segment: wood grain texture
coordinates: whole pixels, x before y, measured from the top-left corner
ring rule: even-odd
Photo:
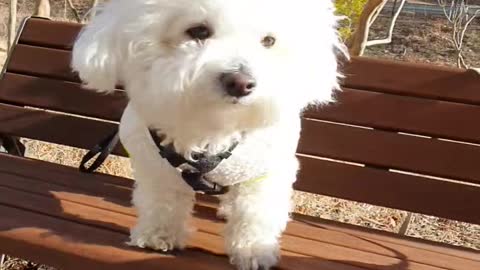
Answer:
[[[83,25],[76,23],[54,21],[38,18],[31,18],[26,23],[19,39],[19,44],[24,44],[42,47],[56,48],[58,49],[71,50],[79,32],[83,26]]]
[[[303,130],[298,149],[300,153],[365,164],[373,166],[413,172],[452,179],[475,183],[480,183],[480,168],[477,161],[480,154],[480,147],[477,146],[404,135],[388,132],[347,126],[310,120],[303,120]]]
[[[83,88],[81,84],[64,81],[11,73],[6,73],[0,83],[0,102],[34,107],[102,119],[114,121],[119,121],[125,107],[128,102],[125,91],[117,91],[107,94],[101,93]]]
[[[480,143],[480,126],[474,124],[480,117],[480,106],[420,98],[409,97],[375,92],[345,88],[341,91],[336,93],[336,103],[323,106],[317,109],[311,109],[305,113],[305,117],[362,126],[370,127],[383,130],[403,132],[439,138],[443,138],[474,143]]]
[[[128,200],[121,199],[114,194],[104,194],[100,196],[94,189],[95,185],[91,180],[91,189],[79,189],[67,185],[76,181],[65,181],[63,186],[38,178],[34,180],[28,175],[3,169],[0,173],[1,179],[6,179],[0,183],[0,207],[5,215],[5,219],[0,220],[0,239],[13,244],[0,247],[1,251],[6,250],[11,254],[25,253],[24,242],[28,242],[30,251],[42,249],[40,253],[31,253],[36,255],[51,253],[54,266],[69,262],[71,269],[77,269],[72,262],[76,262],[83,267],[86,260],[95,269],[125,263],[135,258],[139,259],[153,255],[167,267],[168,260],[179,261],[178,269],[183,269],[192,263],[191,258],[195,258],[201,267],[212,265],[210,269],[222,269],[225,262],[221,233],[223,222],[216,220],[214,209],[207,206],[198,207],[193,222],[198,229],[189,244],[190,248],[175,258],[128,248],[122,244],[128,234],[128,228],[135,223],[135,214],[128,204]],[[282,269],[298,269],[301,265],[303,269],[377,269],[381,265],[397,267],[408,265],[409,269],[441,269],[446,266],[455,269],[474,269],[480,262],[476,257],[476,253],[459,248],[448,248],[444,246],[429,245],[424,242],[406,238],[398,239],[391,234],[379,234],[367,229],[354,230],[352,226],[341,226],[336,229],[327,229],[331,224],[322,224],[322,220],[314,219],[310,225],[304,220],[292,221],[282,240],[284,256],[281,265]],[[41,163],[39,171],[47,170],[53,172],[57,170],[54,166]],[[104,257],[107,252],[122,255],[121,259]],[[25,189],[31,180],[37,183],[33,190]],[[102,187],[101,177],[110,182],[106,176],[94,176]],[[39,241],[46,231],[50,232],[46,239]],[[15,158],[15,162],[22,163],[23,158]],[[71,259],[53,260],[60,256]],[[147,266],[139,263],[140,270]],[[202,248],[202,252],[198,253],[196,247]],[[32,166],[35,161],[26,160]],[[84,179],[92,176],[84,174]],[[61,174],[66,169],[59,169]],[[22,249],[16,249],[20,245]]]
[[[427,64],[410,63],[395,61],[362,57],[354,57],[351,62],[344,65],[344,73],[346,78],[342,83],[345,87],[350,88],[376,91],[386,93],[427,98],[437,100],[451,101],[455,102],[480,105],[480,76],[475,71],[444,67]]]

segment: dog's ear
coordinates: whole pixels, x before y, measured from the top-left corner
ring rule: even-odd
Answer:
[[[109,91],[113,90],[116,84],[121,82],[122,78],[121,69],[122,69],[121,44],[118,33],[121,23],[115,13],[115,9],[108,8],[99,11],[101,12],[87,25],[83,29],[80,33],[74,45],[73,50],[71,66],[74,71],[78,72],[79,77],[86,85],[86,87],[100,91]]]

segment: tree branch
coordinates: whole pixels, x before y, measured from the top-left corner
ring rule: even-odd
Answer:
[[[72,2],[72,0],[67,0],[67,4],[68,2],[69,7],[73,13],[77,22],[81,23],[82,21],[82,19],[78,11],[75,7]]]
[[[8,29],[7,46],[7,50],[9,53],[13,45],[15,38],[16,27],[17,9],[17,0],[10,0],[9,18],[8,25]]]
[[[364,8],[360,17],[359,22],[357,26],[353,36],[349,43],[349,51],[350,55],[354,56],[358,56],[364,54],[365,46],[368,40],[369,31],[371,22],[374,17],[380,6],[384,5],[388,0],[369,0],[366,4]]]
[[[50,18],[51,11],[50,4],[49,0],[37,0],[34,15],[36,16],[48,18]]]
[[[369,26],[368,27],[370,28],[376,20],[380,14],[384,7],[388,1],[389,0],[385,1],[379,6],[375,9],[374,14],[369,23]]]
[[[393,33],[396,23],[397,20],[403,8],[406,1],[407,0],[402,0],[397,10],[392,18],[392,20],[389,27],[389,30],[387,38],[384,39],[372,40],[366,42],[366,47],[371,46],[383,44],[388,44],[392,42]]]

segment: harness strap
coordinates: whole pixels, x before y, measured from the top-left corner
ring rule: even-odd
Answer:
[[[119,139],[118,131],[116,130],[115,132],[105,138],[98,144],[93,147],[82,159],[80,164],[79,169],[82,172],[90,173],[94,172],[97,168],[101,166],[108,156],[113,150],[118,143]],[[98,156],[88,168],[86,164],[94,158],[98,154]]]
[[[209,195],[218,195],[225,194],[229,190],[228,186],[223,186],[209,181],[205,178],[205,174],[212,171],[224,160],[229,158],[239,142],[236,142],[225,152],[215,155],[208,156],[203,153],[193,153],[194,160],[189,160],[175,151],[173,144],[169,144],[164,147],[161,143],[163,139],[157,135],[156,131],[148,130],[159,151],[160,156],[168,161],[171,166],[179,170],[184,181],[196,192],[200,192]],[[117,129],[113,134],[109,135],[92,148],[82,159],[79,168],[80,172],[91,173],[100,167],[119,142],[119,135]],[[87,167],[87,163],[91,161],[96,156],[97,156],[91,165]]]
[[[193,160],[187,160],[186,158],[175,151],[172,143],[164,146],[160,143],[163,141],[154,130],[150,130],[150,134],[157,147],[159,150],[159,154],[164,158],[175,168],[179,169],[183,179],[194,191],[204,193],[210,195],[218,195],[225,194],[229,190],[227,186],[220,185],[207,180],[204,175],[209,172],[213,171],[222,161],[229,158],[232,154],[231,152],[235,149],[239,142],[235,142],[226,152],[208,156],[203,153],[192,153]],[[186,164],[192,168],[182,168]]]

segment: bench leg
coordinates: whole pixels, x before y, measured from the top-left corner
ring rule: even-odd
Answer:
[[[5,149],[7,153],[12,154],[18,156],[24,156],[26,147],[21,143],[19,138],[10,136],[0,135],[0,146],[1,146]]]

